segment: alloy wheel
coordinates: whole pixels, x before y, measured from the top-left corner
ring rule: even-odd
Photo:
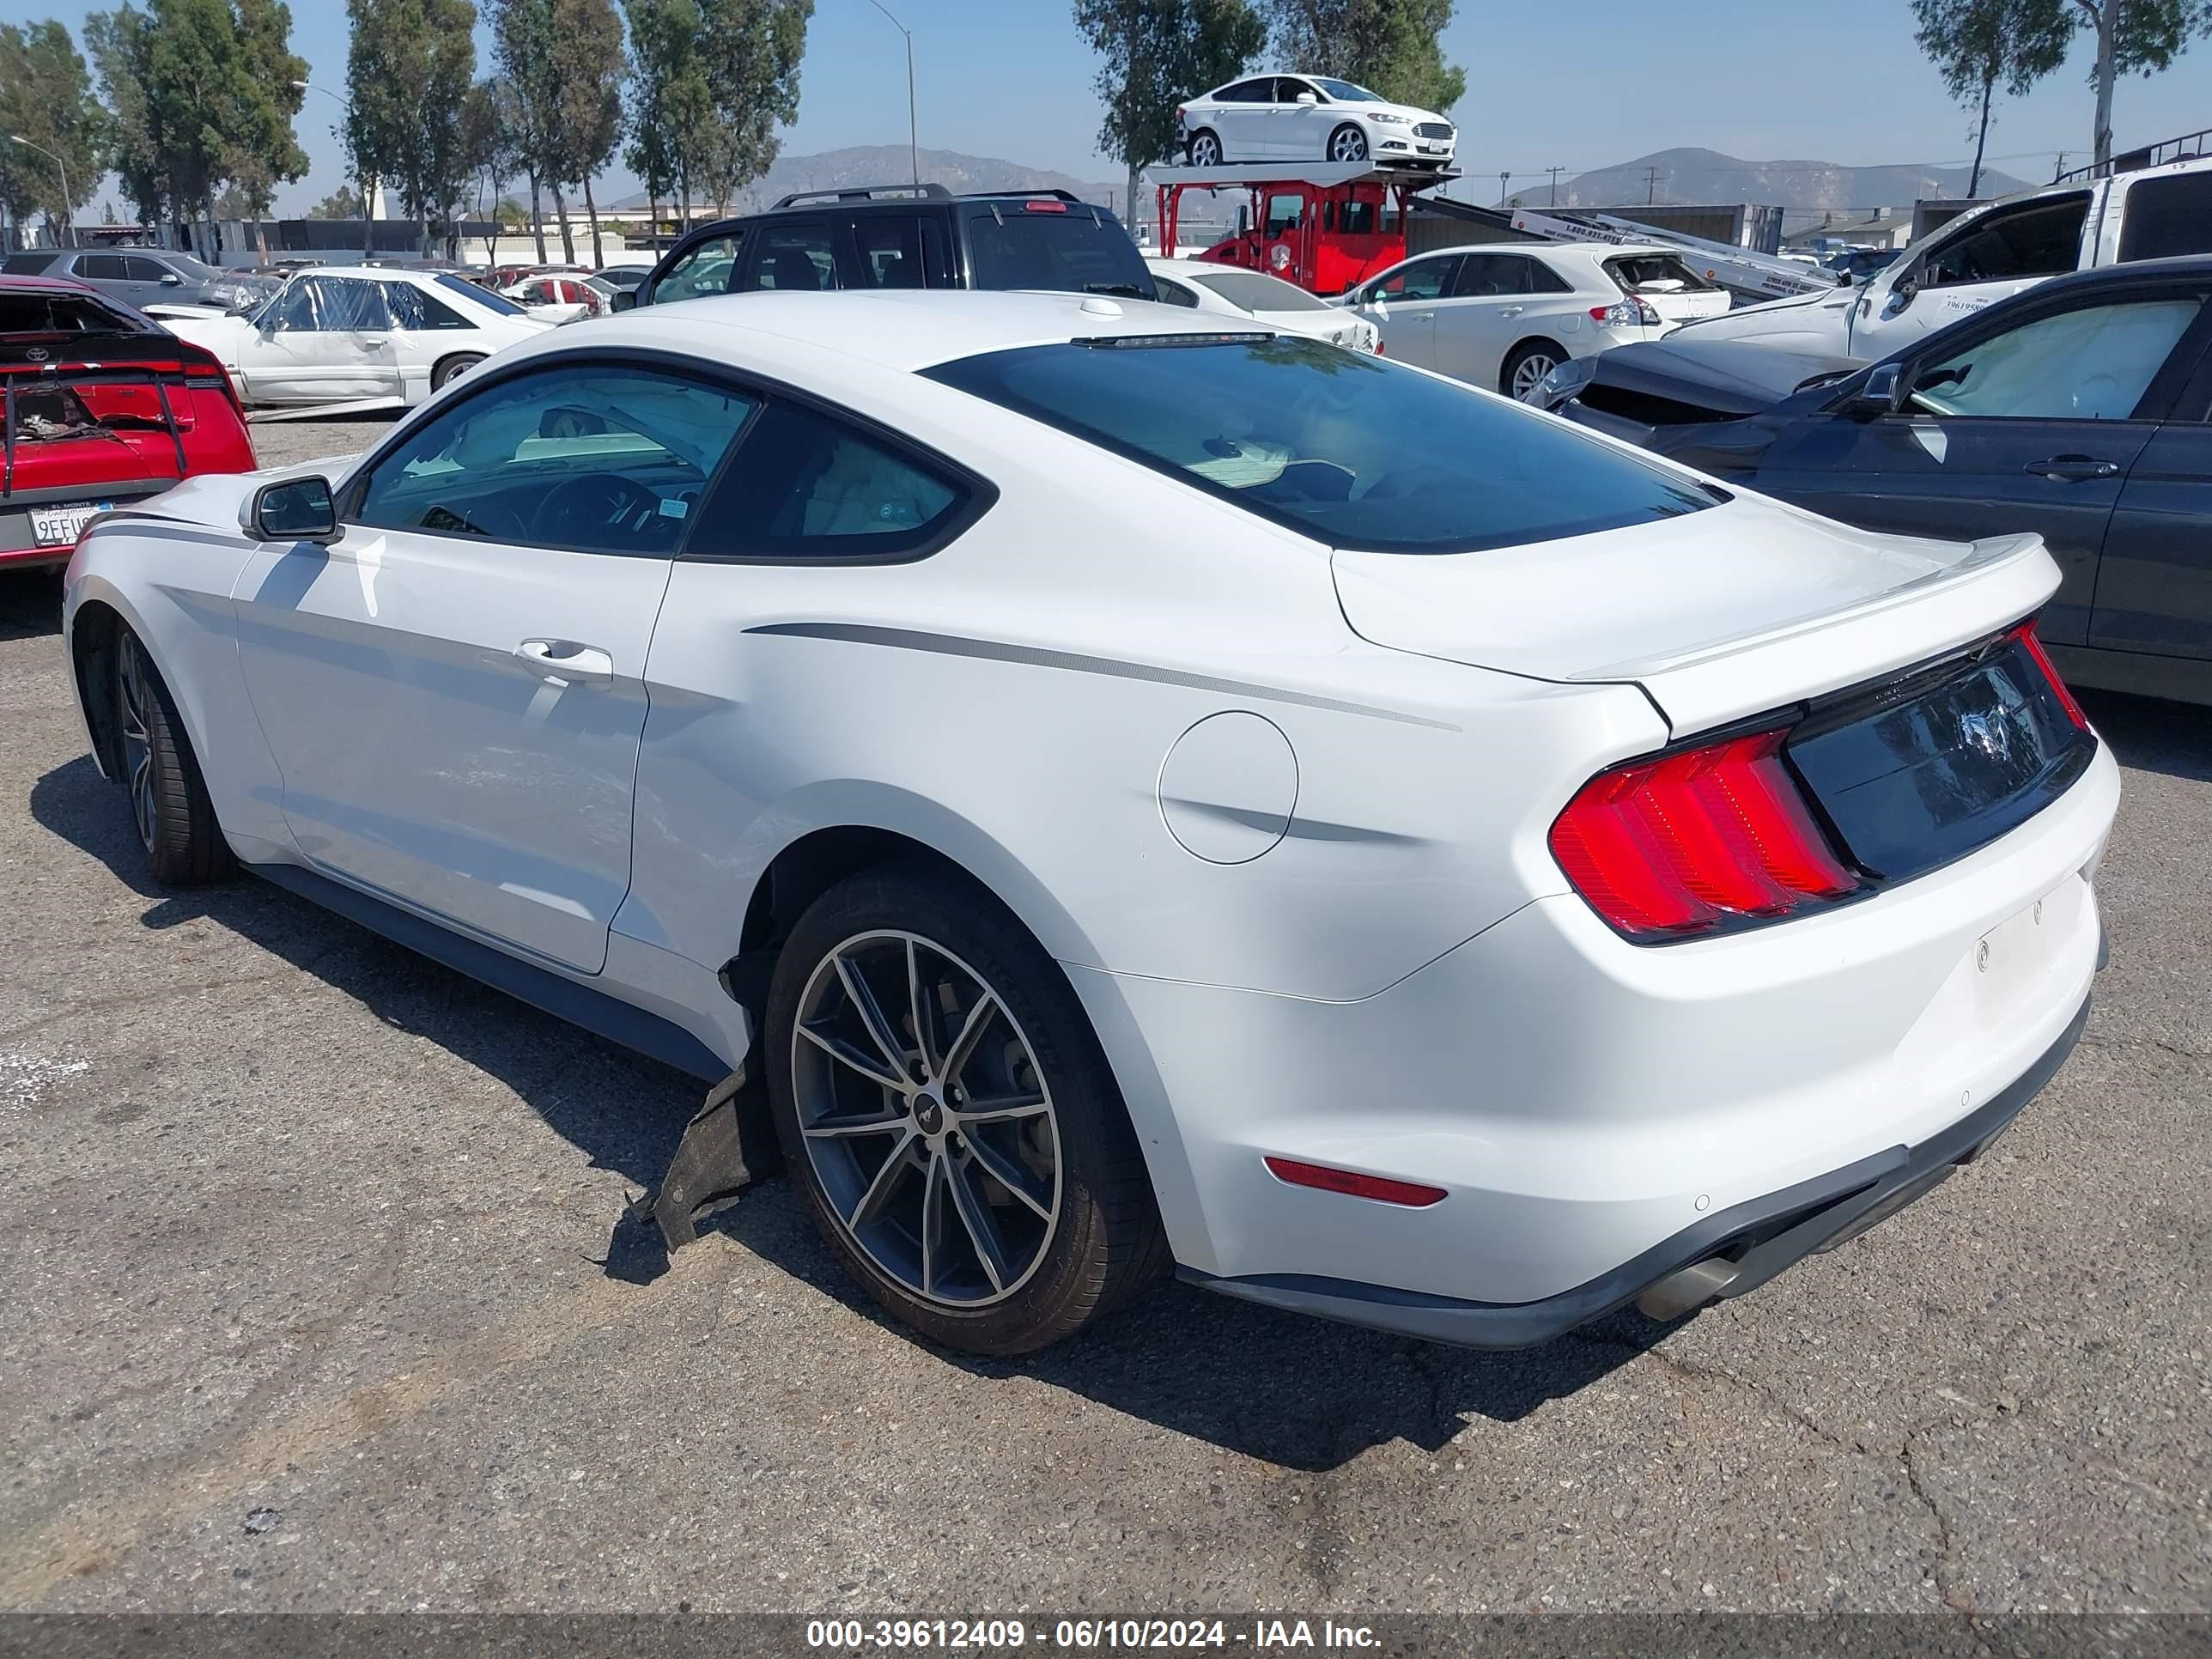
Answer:
[[[969,1310],[1004,1301],[1027,1283],[1045,1259],[1060,1218],[1062,1194],[1060,1147],[1053,1098],[1030,1044],[1003,1000],[975,969],[940,945],[915,933],[881,930],[848,938],[818,962],[800,996],[792,1042],[792,1095],[806,1154],[838,1226],[880,1272],[907,1291],[945,1307]]]
[[[155,848],[156,830],[154,757],[149,713],[154,696],[149,666],[137,638],[126,635],[120,643],[118,672],[119,723],[125,776],[139,836],[149,853]]]
[[[1330,152],[1331,159],[1339,162],[1355,162],[1367,160],[1368,148],[1365,136],[1355,128],[1346,127],[1339,130],[1331,141]]]
[[[1196,167],[1211,167],[1218,165],[1221,159],[1220,148],[1218,141],[1211,133],[1202,133],[1193,139],[1189,148],[1189,164]]]
[[[1557,365],[1557,360],[1543,353],[1532,353],[1522,358],[1516,367],[1512,379],[1512,395],[1518,400],[1533,401],[1540,384]]]

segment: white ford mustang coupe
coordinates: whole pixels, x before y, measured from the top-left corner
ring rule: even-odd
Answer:
[[[2085,1022],[2102,933],[2091,885],[2119,793],[2116,764],[2048,665],[2032,625],[2058,573],[2032,536],[1954,544],[1871,536],[1736,491],[1492,395],[1364,354],[1105,296],[894,291],[718,297],[562,327],[454,382],[341,472],[210,477],[93,522],[67,574],[66,636],[93,752],[126,791],[156,878],[193,882],[244,866],[702,1078],[760,1077],[790,1166],[834,1249],[885,1306],[944,1344],[1010,1354],[1067,1335],[1168,1270],[1223,1292],[1421,1337],[1492,1347],[1534,1343],[1631,1302],[1662,1318],[1750,1288],[1909,1202],[1991,1142],[2064,1059]]]

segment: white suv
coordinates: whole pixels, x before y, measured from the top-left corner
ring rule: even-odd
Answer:
[[[1680,323],[1727,312],[1729,295],[1664,246],[1526,243],[1448,249],[1419,255],[1375,276],[1346,296],[1344,303],[1380,328],[1388,356],[1526,400],[1558,364],[1625,343],[1653,340]]]
[[[1441,171],[1449,168],[1455,153],[1456,129],[1442,114],[1390,102],[1371,90],[1342,80],[1312,75],[1263,75],[1243,79],[1196,97],[1176,110],[1181,147],[1189,165],[1206,168],[1236,162],[1294,160],[1405,167]]]

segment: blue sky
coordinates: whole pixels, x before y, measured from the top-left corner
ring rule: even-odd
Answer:
[[[1909,0],[1778,4],[1772,0],[1712,0],[1570,7],[1462,0],[1444,47],[1468,72],[1468,91],[1457,107],[1465,193],[1486,200],[1477,183],[1511,168],[1520,190],[1554,164],[1578,172],[1675,145],[1703,146],[1749,159],[1820,159],[1855,165],[1967,160],[1972,149],[1968,122],[1914,47]],[[1095,59],[1073,24],[1067,0],[887,0],[914,33],[921,143],[1111,179],[1120,170],[1096,155]],[[865,143],[904,143],[908,131],[904,47],[899,33],[867,0],[817,0],[803,73],[799,120],[784,137],[787,154]],[[2026,100],[2002,103],[1989,147],[1995,165],[2033,182],[2049,177],[2058,150],[2082,161],[2094,113],[2085,37],[2067,67]],[[2114,127],[2123,147],[2212,124],[2212,42],[2204,42],[2162,76],[2120,83]],[[298,124],[313,171],[278,196],[279,212],[296,212],[342,183],[344,167],[331,130],[338,106],[311,92]],[[348,26],[339,0],[293,0],[295,44],[316,82],[342,91]],[[101,0],[19,1],[11,12],[58,15],[75,30]],[[629,189],[626,177],[599,188],[604,201]],[[479,30],[480,73],[489,46]]]

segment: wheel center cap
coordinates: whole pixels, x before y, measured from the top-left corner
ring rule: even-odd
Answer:
[[[925,1135],[934,1135],[941,1132],[945,1124],[945,1114],[943,1099],[936,1085],[932,1085],[915,1096],[914,1115],[916,1127]]]

